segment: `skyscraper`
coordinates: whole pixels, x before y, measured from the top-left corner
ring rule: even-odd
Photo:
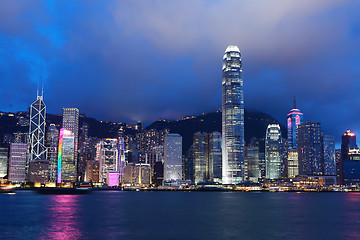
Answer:
[[[193,135],[193,143],[194,149],[193,147],[194,155],[194,179],[195,183],[203,182],[208,180],[209,178],[209,169],[210,165],[209,160],[209,134],[207,133],[202,133],[198,132]]]
[[[57,176],[57,154],[59,139],[59,132],[55,125],[56,124],[50,124],[46,135],[47,153],[47,159],[49,162],[49,181],[52,182],[56,182]]]
[[[236,184],[244,181],[244,100],[241,55],[238,46],[228,46],[223,57],[222,75],[222,184]]]
[[[73,133],[74,133],[75,143],[75,151],[77,151],[78,147],[79,126],[79,110],[76,108],[63,108],[63,112],[62,117],[63,117],[62,128],[69,130]]]
[[[333,136],[328,135],[324,135],[323,139],[324,153],[324,175],[330,175],[335,176],[336,174],[335,154],[335,137]]]
[[[45,136],[46,114],[46,107],[43,101],[43,94],[41,95],[37,94],[37,100],[31,104],[30,111],[30,115],[29,134],[30,138],[29,153],[29,158],[30,162],[37,160],[46,160],[46,148],[44,144]]]
[[[299,109],[296,108],[296,101],[294,96],[294,107],[287,116],[288,139],[288,149],[297,149],[297,129],[299,125],[303,123],[303,113],[301,113]]]
[[[312,122],[308,121],[308,122],[302,124],[298,126],[298,150],[299,172],[300,175],[323,175],[323,161],[322,134],[321,127],[320,123],[316,122]]]
[[[109,139],[103,139],[100,143],[99,156],[100,154],[100,176],[99,181],[105,183],[107,182],[107,176],[108,172],[119,172],[119,158],[118,143],[117,139],[113,139],[107,138]],[[118,182],[119,184],[119,179]]]
[[[287,160],[287,170],[288,172],[287,177],[289,178],[293,178],[299,175],[299,169],[298,158],[298,154],[297,150],[291,149],[286,153],[288,153]]]
[[[173,181],[182,180],[182,138],[183,137],[178,134],[170,133],[166,135],[164,143],[164,181]]]
[[[25,182],[26,174],[26,168],[25,170],[27,159],[26,155],[27,151],[27,144],[21,143],[11,143],[10,148],[9,172],[9,178],[8,176],[9,181],[14,182],[19,182],[17,183]]]
[[[349,130],[348,130],[342,135],[341,154],[340,160],[338,163],[338,168],[337,166],[338,172],[338,183],[340,184],[344,184],[344,161],[347,161],[349,158],[349,154],[350,150],[356,149],[357,147],[356,141],[356,137],[355,133],[354,133]]]
[[[76,162],[74,158],[75,154],[74,153],[75,148],[74,143],[74,133],[73,133],[69,130],[62,128],[60,131],[59,143],[58,152],[57,179],[57,183],[68,182],[75,182],[77,179],[77,166]]]
[[[78,158],[78,146],[79,126],[79,110],[76,108],[63,108],[63,112],[62,116],[63,118],[62,127],[63,129],[71,131],[71,133],[73,133],[74,144],[74,148],[73,152],[74,156],[73,157],[75,166],[76,176],[76,177],[75,181],[79,175],[78,170],[79,168],[78,163],[79,165]],[[69,138],[66,138],[66,141],[69,141]]]
[[[221,148],[222,136],[220,132],[213,132],[210,134],[209,145],[210,156],[209,154],[210,161],[212,164],[212,174],[211,178],[212,178],[214,182],[218,182],[221,180],[222,176],[222,152]]]
[[[0,148],[0,178],[4,178],[7,174],[8,160],[8,148]]]
[[[265,158],[266,178],[269,179],[278,179],[282,178],[282,165],[283,167],[282,160],[282,140],[281,136],[280,125],[278,124],[269,124],[266,131],[265,148]]]

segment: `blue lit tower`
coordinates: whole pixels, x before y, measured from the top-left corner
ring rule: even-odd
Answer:
[[[294,107],[287,116],[288,137],[288,149],[292,149],[296,150],[297,148],[297,129],[299,125],[303,123],[303,113],[301,113],[299,109],[296,108],[296,101],[294,96]]]
[[[244,100],[241,55],[238,46],[228,46],[223,57],[222,75],[222,154],[222,184],[236,184],[242,182],[244,179]]]

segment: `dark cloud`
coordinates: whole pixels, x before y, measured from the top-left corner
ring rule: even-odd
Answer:
[[[285,123],[285,117],[292,106],[292,99],[295,94],[298,100],[298,106],[304,113],[305,119],[321,122],[325,131],[338,137],[348,128],[360,134],[359,120],[360,60],[360,20],[358,11],[360,3],[349,1],[328,0],[318,1],[303,0],[295,1],[131,1],[5,1],[0,2],[0,85],[0,109],[13,111],[26,109],[33,100],[37,81],[45,83],[45,99],[49,112],[59,113],[62,107],[75,106],[88,115],[100,119],[116,121],[152,121],[160,117],[174,118],[219,109],[221,105],[221,64],[223,52],[229,43],[239,45],[243,58],[246,107],[268,113]]]

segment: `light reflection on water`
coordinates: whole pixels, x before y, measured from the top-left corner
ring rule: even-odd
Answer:
[[[18,192],[14,195],[0,195],[0,239],[131,239],[208,239],[254,239],[258,240],[287,239],[360,239],[360,193],[284,193],[199,192],[95,192],[89,195],[41,195],[25,191]]]
[[[82,239],[82,233],[79,228],[81,224],[79,220],[79,198],[82,196],[74,195],[52,195],[47,199],[49,200],[46,209],[47,212],[45,214],[47,225],[45,226],[41,235],[43,239]]]

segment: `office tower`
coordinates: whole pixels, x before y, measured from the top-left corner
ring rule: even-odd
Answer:
[[[10,149],[9,170],[9,175],[8,177],[9,181],[14,182],[20,183],[25,182],[26,174],[26,169],[25,169],[27,162],[27,144],[23,143],[11,143],[10,145]]]
[[[194,179],[195,183],[199,183],[201,182],[208,181],[209,179],[209,170],[210,166],[209,159],[209,134],[207,133],[198,133],[200,132],[193,134],[193,140],[194,162]]]
[[[119,173],[119,177],[120,183],[122,183],[124,179],[124,169],[126,165],[125,145],[124,139],[123,137],[119,137],[118,140],[118,149],[119,155],[118,153],[119,161],[118,159],[119,164],[119,168],[118,169]]]
[[[87,161],[89,161],[93,159],[92,152],[92,148],[90,145],[90,139],[88,136],[89,127],[87,123],[85,121],[80,129],[79,140],[79,148],[78,167],[78,176],[80,179],[80,181],[84,181],[84,178],[86,166]]]
[[[59,139],[59,132],[54,123],[49,125],[46,137],[47,155],[46,159],[48,160],[49,164],[49,181],[52,182],[56,182],[57,176],[57,154]]]
[[[85,182],[89,182],[98,183],[99,181],[99,161],[95,161],[89,160],[91,161],[87,161],[86,169],[85,174]]]
[[[335,152],[335,137],[333,136],[328,135],[324,135],[323,139],[324,157],[324,175],[330,175],[335,176],[336,174]]]
[[[4,178],[7,174],[8,160],[8,148],[0,148],[0,178]]]
[[[63,108],[62,118],[63,116],[62,128],[71,131],[74,135],[74,157],[73,157],[76,168],[76,181],[78,180],[79,172],[78,149],[79,126],[79,110],[76,108]]]
[[[77,178],[77,166],[74,153],[75,151],[75,135],[69,130],[62,128],[60,131],[59,143],[58,148],[58,154],[57,177],[57,183],[68,182],[76,182]]]
[[[355,184],[359,185],[360,183],[360,149],[350,149],[347,155],[347,160],[346,158],[343,162],[343,175],[344,179],[342,184],[347,185],[355,185]]]
[[[287,164],[288,178],[293,178],[299,175],[299,171],[298,156],[298,151],[293,149],[291,149],[287,151],[288,156],[287,157]]]
[[[136,184],[143,185],[147,185],[151,184],[151,179],[150,175],[151,169],[150,164],[138,163],[139,164],[135,164],[134,173],[134,183]]]
[[[163,185],[164,177],[164,163],[161,161],[156,161],[153,168],[153,172],[152,183],[156,185],[154,186],[161,186]]]
[[[214,182],[220,182],[222,177],[222,151],[221,147],[222,137],[220,132],[213,132],[210,134],[209,143],[209,152],[210,150],[209,158],[209,162],[212,163],[212,175],[210,175]]]
[[[341,149],[336,149],[335,151],[335,155],[336,171],[336,179],[338,184],[340,184],[340,169],[341,153]]]
[[[266,178],[266,173],[265,156],[265,138],[261,138],[258,140],[259,152],[259,167],[260,169],[259,178],[264,179]]]
[[[323,175],[323,161],[322,154],[323,156],[322,141],[322,134],[321,127],[320,123],[316,122],[312,122],[308,121],[308,122],[302,124],[298,126],[298,150],[299,172],[300,175],[310,175],[308,176],[316,175]]]
[[[288,139],[288,149],[297,149],[297,129],[299,125],[303,123],[303,113],[301,113],[299,109],[296,108],[296,101],[294,96],[294,106],[293,108],[287,116]]]
[[[352,132],[349,130],[348,130],[343,134],[342,138],[341,151],[341,156],[340,160],[338,164],[339,174],[338,183],[340,184],[344,184],[344,167],[343,162],[349,159],[349,151],[357,148],[356,141],[356,135]]]
[[[265,158],[266,178],[269,179],[278,179],[282,178],[282,142],[280,126],[279,124],[269,124],[266,131],[265,148]]]
[[[254,182],[258,182],[259,178],[260,169],[259,162],[259,148],[256,144],[252,144],[250,145],[245,147],[245,177],[246,181]]]
[[[135,180],[135,163],[127,163],[124,169],[124,184],[134,184]]]
[[[148,156],[148,160],[151,167],[151,181],[157,186],[161,186],[164,178],[163,166],[164,158],[164,149],[162,145],[154,147],[153,147],[149,155]]]
[[[63,108],[63,112],[62,117],[63,117],[62,128],[69,130],[73,133],[74,133],[74,138],[75,142],[74,143],[75,147],[75,151],[79,150],[78,149],[78,145],[79,127],[79,110],[76,108]]]
[[[182,137],[178,134],[174,133],[170,133],[166,135],[164,143],[164,181],[168,181],[170,182],[175,181],[182,180]]]
[[[236,184],[242,182],[244,179],[244,96],[243,87],[241,54],[237,46],[228,46],[223,57],[222,75],[222,184]]]
[[[29,150],[29,161],[42,160],[46,160],[46,148],[44,144],[45,136],[46,114],[46,107],[43,101],[43,94],[41,95],[37,94],[37,100],[31,104],[30,109],[30,114],[29,135],[30,139]]]
[[[100,182],[105,183],[107,182],[106,178],[108,172],[119,172],[119,160],[118,143],[117,139],[112,139],[108,138],[103,140],[100,143],[100,158],[99,162],[100,170]]]

